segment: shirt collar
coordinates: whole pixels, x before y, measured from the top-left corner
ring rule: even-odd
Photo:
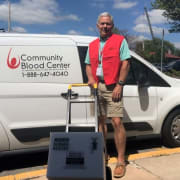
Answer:
[[[111,36],[107,37],[104,38],[100,37],[100,41],[104,42],[108,40],[112,35],[111,33]]]

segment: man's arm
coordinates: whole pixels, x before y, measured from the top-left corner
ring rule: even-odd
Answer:
[[[125,82],[127,76],[129,71],[130,65],[129,61],[128,60],[124,60],[123,62],[122,60],[122,63],[119,75],[119,81],[121,81]],[[123,85],[119,85],[117,82],[116,86],[113,91],[112,96],[113,101],[117,101],[121,98],[123,90]]]
[[[88,85],[93,86],[96,82],[93,77],[92,73],[91,66],[90,64],[86,64],[86,74],[88,78]]]
[[[130,65],[128,59],[130,59],[131,58],[129,49],[128,44],[126,40],[127,39],[124,39],[121,45],[120,50],[120,58],[122,62],[120,71],[118,80],[121,81],[125,82],[129,69]],[[123,85],[119,85],[117,81],[117,84],[113,91],[112,97],[113,101],[115,101],[119,100],[122,96],[123,89]]]
[[[86,66],[86,74],[88,78],[88,85],[93,86],[95,83],[95,81],[93,77],[91,67],[89,53],[89,47],[86,54],[85,62]]]
[[[127,76],[129,71],[130,65],[129,61],[128,60],[124,60],[123,62],[122,60],[122,63],[119,76],[119,81],[121,81],[125,82]]]

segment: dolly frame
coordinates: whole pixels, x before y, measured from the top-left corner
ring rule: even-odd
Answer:
[[[72,94],[72,87],[79,87],[90,86],[86,83],[80,83],[78,84],[71,84],[68,86],[67,99],[67,103],[66,120],[66,127],[65,132],[69,133],[69,127],[73,127],[75,125],[71,125],[71,103],[94,103],[94,112],[95,120],[95,124],[78,124],[77,126],[81,127],[85,127],[94,126],[95,128],[95,132],[98,132],[98,115],[97,111],[98,107],[98,97],[97,84],[94,84],[93,87],[94,91],[93,92],[94,99],[92,98],[89,100],[84,100],[79,101],[78,99],[72,98],[72,96],[76,97],[79,95],[77,94]]]

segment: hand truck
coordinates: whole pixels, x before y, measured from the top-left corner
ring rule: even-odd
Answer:
[[[80,97],[74,98],[72,94],[72,87],[75,88],[77,87],[88,86],[88,84],[72,84],[68,86],[67,97],[66,127],[65,132],[54,132],[50,133],[50,141],[48,161],[47,178],[50,180],[87,180],[85,179],[92,180],[106,180],[105,150],[104,139],[102,132],[98,132],[98,127],[97,108],[98,104],[97,91],[97,83],[93,87],[93,99],[90,95],[89,99]],[[94,112],[95,122],[90,124],[91,123],[80,123],[78,124],[72,123],[71,116],[71,103],[94,103]],[[80,127],[78,128],[88,127],[94,127],[94,132],[71,132],[70,129],[74,127]]]
[[[66,130],[64,131],[69,132],[70,127],[93,127],[95,128],[95,132],[98,132],[98,126],[97,109],[98,104],[97,99],[97,84],[94,84],[93,89],[93,99],[91,95],[88,99],[82,98],[77,98],[77,94],[74,94],[76,98],[72,97],[72,87],[79,87],[88,86],[88,84],[71,84],[70,86],[69,84],[67,95],[67,103],[66,120]],[[94,103],[94,113],[95,123],[86,123],[76,124],[72,123],[71,118],[71,104],[74,103]]]

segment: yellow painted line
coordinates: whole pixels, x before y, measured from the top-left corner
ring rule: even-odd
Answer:
[[[0,180],[14,180],[14,176],[10,175],[12,176],[8,176],[0,177]]]
[[[165,155],[175,154],[176,153],[180,153],[180,148],[166,149],[168,148],[163,148],[153,151],[147,152],[143,152],[135,154],[132,154],[127,156],[127,160],[130,161],[144,158],[153,157]],[[117,158],[113,157],[107,162],[110,163],[115,163],[117,162]]]
[[[23,173],[18,173],[20,174],[6,176],[0,177],[0,180],[23,180],[33,178],[42,176],[46,175],[47,171],[47,169],[41,169],[43,170],[31,171]]]

